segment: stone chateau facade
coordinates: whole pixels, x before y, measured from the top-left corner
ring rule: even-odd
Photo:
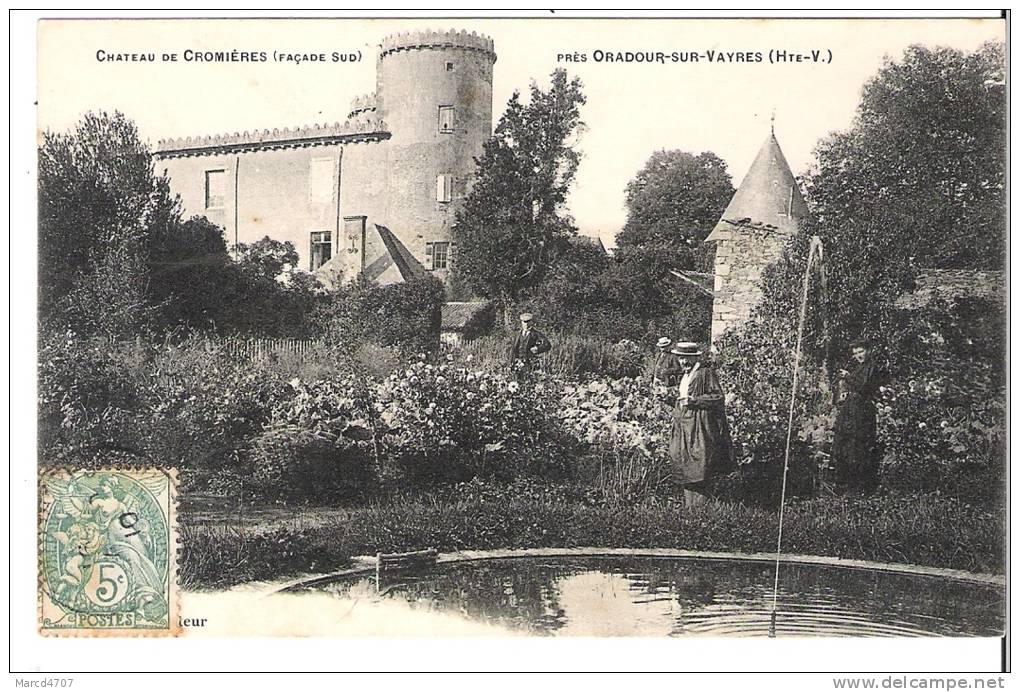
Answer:
[[[427,31],[388,35],[378,47],[375,92],[354,98],[342,123],[164,140],[156,146],[157,171],[166,174],[187,215],[203,215],[224,228],[228,243],[252,243],[266,236],[293,243],[302,269],[312,271],[325,286],[336,286],[361,276],[382,286],[430,274],[446,279],[456,255],[451,230],[457,209],[472,184],[476,158],[493,131],[492,86],[496,55],[492,38],[462,31]],[[774,134],[770,135],[708,240],[716,243],[712,340],[747,318],[761,296],[759,282],[762,269],[778,257],[787,238],[796,233],[808,209]]]
[[[251,243],[265,237],[292,242],[299,253],[301,268],[311,271],[327,286],[349,281],[361,274],[382,286],[431,273],[444,280],[452,264],[455,249],[451,241],[451,228],[457,208],[470,187],[477,157],[492,132],[492,79],[496,55],[492,39],[472,32],[432,31],[396,34],[382,40],[376,60],[376,92],[353,99],[345,122],[288,129],[159,141],[156,152],[157,172],[165,172],[187,215],[204,215],[224,228],[228,243]]]

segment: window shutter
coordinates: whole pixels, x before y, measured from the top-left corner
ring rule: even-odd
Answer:
[[[448,256],[448,267],[452,268],[455,260],[457,243],[451,241],[449,245]]]
[[[426,269],[430,271],[434,269],[433,263],[434,255],[434,247],[432,242],[426,242],[425,265]]]
[[[452,187],[453,181],[451,176],[447,174],[437,176],[436,198],[438,202],[450,202],[452,197]]]

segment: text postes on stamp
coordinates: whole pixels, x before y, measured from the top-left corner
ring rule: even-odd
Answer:
[[[176,475],[171,469],[73,470],[56,469],[40,473],[39,560],[40,631],[46,635],[94,636],[99,635],[147,636],[176,634],[179,629],[176,560]]]

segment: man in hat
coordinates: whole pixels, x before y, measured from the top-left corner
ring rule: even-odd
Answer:
[[[671,351],[677,357],[684,374],[677,388],[677,399],[673,414],[673,424],[669,450],[676,482],[683,487],[685,507],[695,507],[704,505],[706,486],[713,478],[734,470],[731,439],[724,408],[724,396],[717,375],[709,364],[700,360],[702,353],[695,342],[677,342]]]
[[[533,315],[529,313],[521,313],[520,318],[520,327],[515,336],[511,346],[510,360],[513,367],[519,362],[526,367],[530,367],[539,354],[540,355],[550,351],[551,345],[547,338],[539,331],[532,327]]]
[[[672,341],[666,337],[660,337],[657,342],[658,352],[655,359],[653,369],[653,382],[658,382],[669,387],[675,386],[679,378],[683,373],[678,357],[672,353],[670,348]]]

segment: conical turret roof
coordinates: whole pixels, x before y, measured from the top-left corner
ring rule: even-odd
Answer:
[[[774,227],[779,233],[792,234],[799,230],[801,221],[808,213],[807,207],[795,178],[774,134],[770,133],[718,223],[706,240],[712,241],[722,239],[718,234],[723,230],[731,230],[735,227]]]

